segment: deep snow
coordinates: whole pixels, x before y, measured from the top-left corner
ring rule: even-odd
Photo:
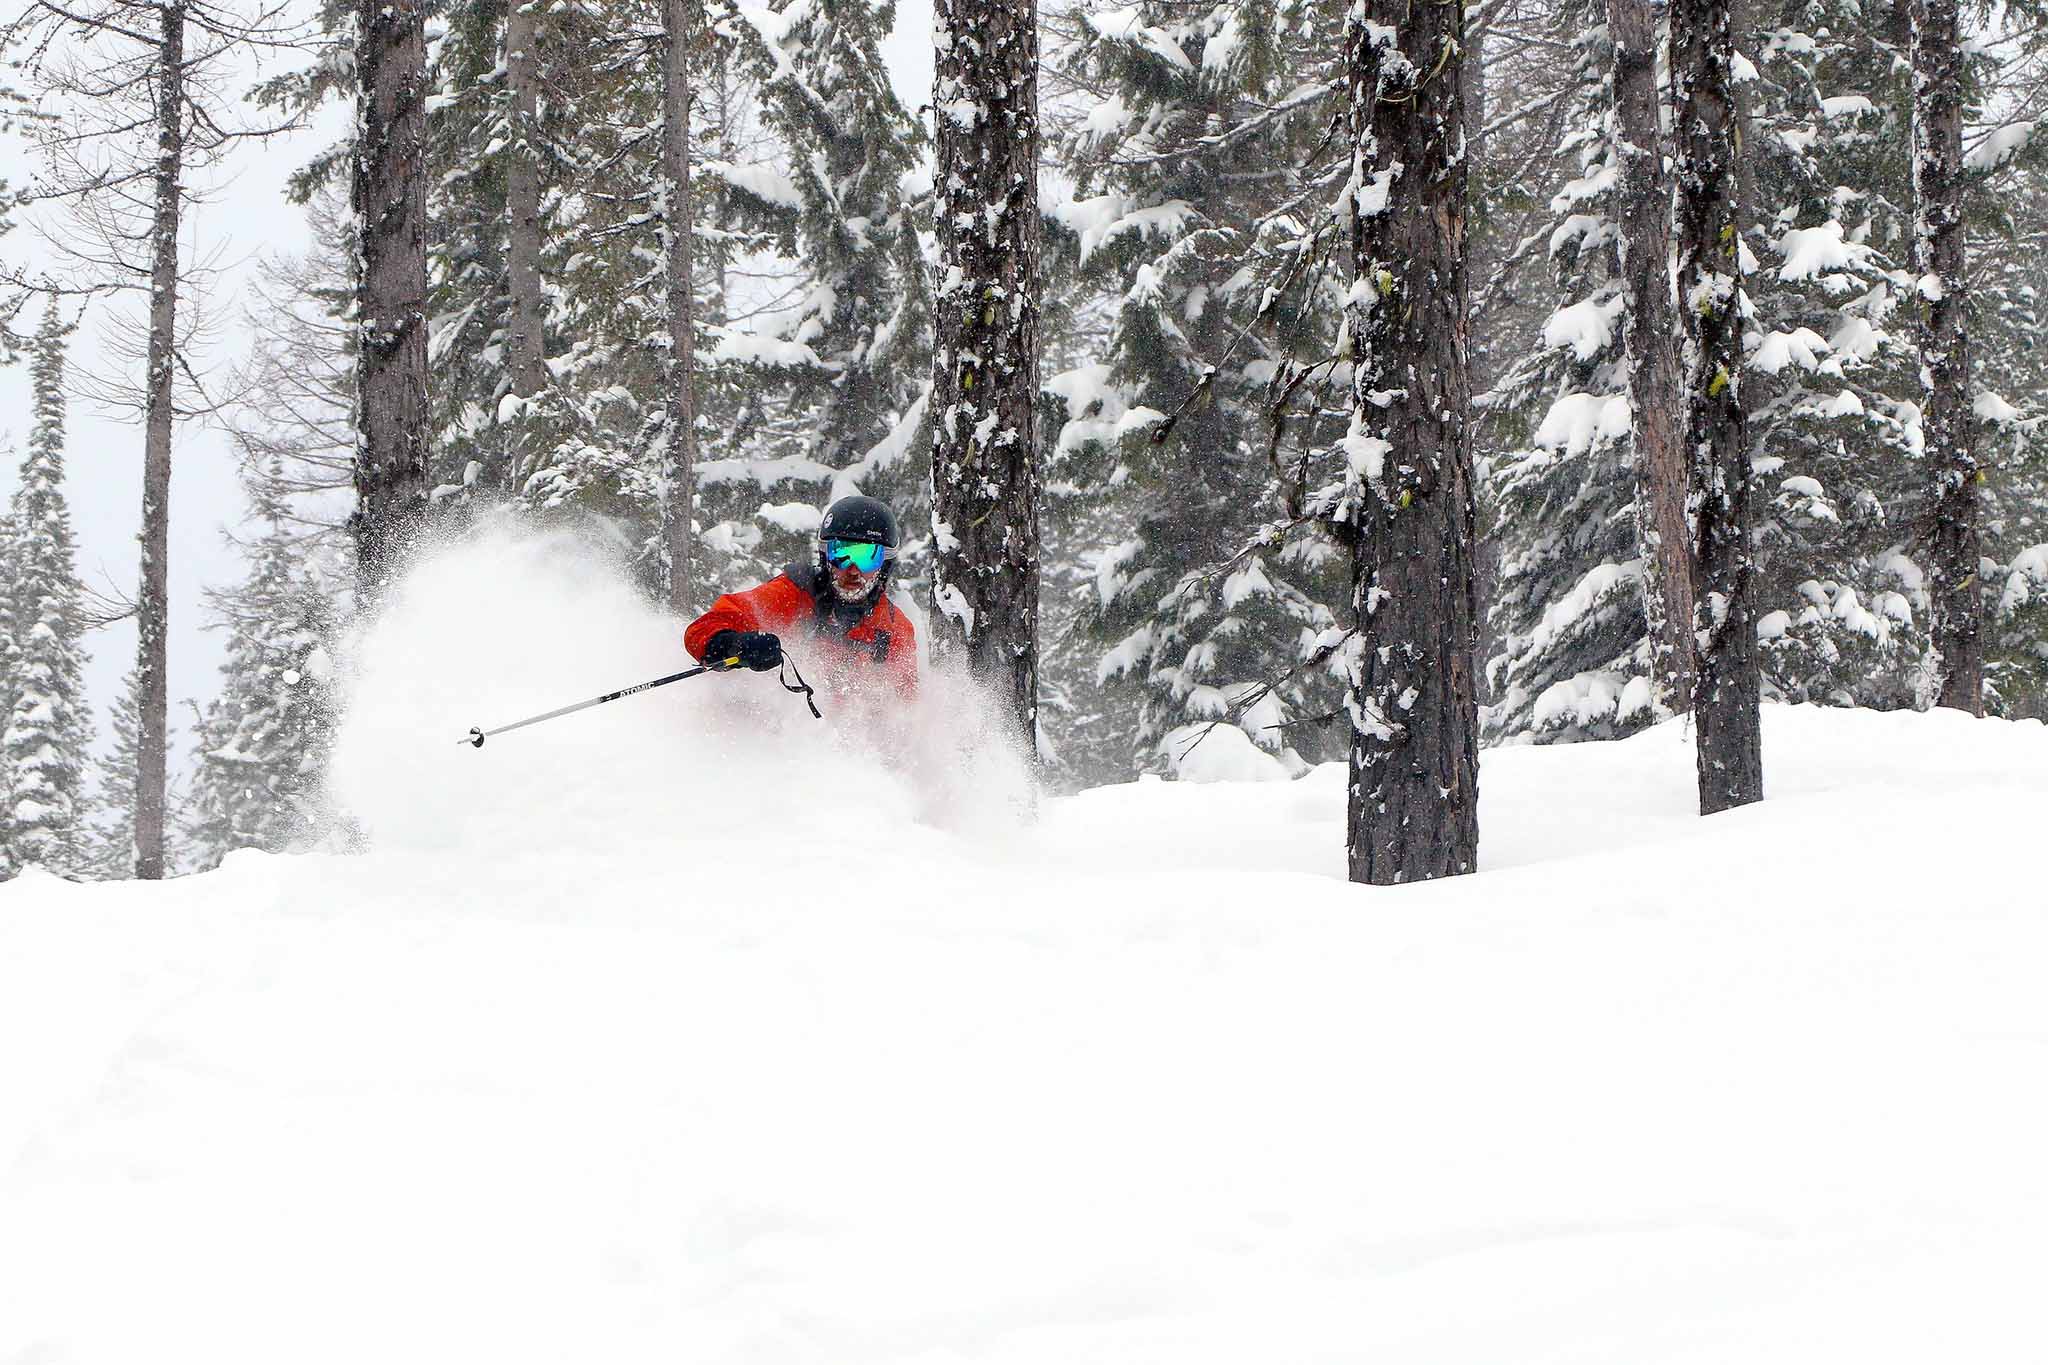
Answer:
[[[671,670],[679,647],[600,567],[550,542],[477,549],[426,568],[368,642],[336,785],[365,824],[368,853],[233,858],[217,873],[162,885],[69,885],[37,874],[0,888],[0,1361],[8,1365],[630,1362],[1060,1365],[1229,1362],[2040,1362],[2048,1353],[2038,1287],[2048,1263],[2048,891],[2048,733],[2038,724],[1796,708],[1766,713],[1767,804],[1703,821],[1692,815],[1692,751],[1675,723],[1625,743],[1487,753],[1480,876],[1387,892],[1343,883],[1341,770],[1286,783],[1139,783],[1037,802],[959,688],[935,683],[920,722],[883,763],[843,707],[821,725],[763,677],[701,679],[467,749],[460,734]]]

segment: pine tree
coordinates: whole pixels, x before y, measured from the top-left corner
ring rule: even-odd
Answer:
[[[12,325],[26,301],[25,295],[17,299],[9,300],[0,299],[0,364],[12,363],[16,358],[22,340],[14,331]],[[0,136],[12,132],[14,114],[26,101],[22,95],[4,84],[0,84]],[[17,199],[5,178],[0,176],[0,239],[4,239],[14,227],[11,216]]]
[[[1430,6],[1418,11],[1383,2],[1355,7],[1345,35],[1353,164],[1343,207],[1351,226],[1354,281],[1345,306],[1353,366],[1351,427],[1342,444],[1344,468],[1324,513],[1352,547],[1355,636],[1347,657],[1352,677],[1346,705],[1353,727],[1347,809],[1350,879],[1384,885],[1472,872],[1478,857],[1478,734],[1474,668],[1476,510],[1470,447],[1462,84],[1463,6]]]
[[[159,876],[156,848],[162,830],[168,757],[162,739],[166,716],[170,483],[179,387],[191,370],[192,357],[184,348],[196,309],[188,288],[195,268],[183,246],[195,200],[189,183],[198,169],[219,162],[237,139],[263,131],[246,125],[221,97],[223,63],[231,57],[292,42],[291,24],[279,7],[244,17],[218,5],[175,0],[143,6],[107,0],[23,7],[0,37],[23,45],[45,94],[64,111],[45,125],[38,139],[47,166],[38,197],[72,204],[74,232],[49,235],[72,265],[66,286],[83,291],[126,291],[147,278],[146,339],[135,353],[142,366],[129,384],[142,438],[140,582],[136,594],[137,662],[144,689],[142,768],[137,825],[138,863],[144,876]],[[66,47],[93,53],[87,62],[51,58]]]
[[[559,434],[543,359],[552,338],[542,276],[544,263],[557,265],[555,224],[542,205],[561,182],[560,99],[541,100],[541,91],[575,63],[558,50],[564,15],[577,9],[492,0],[456,0],[443,8],[444,31],[423,78],[435,94],[422,127],[424,167],[433,191],[424,197],[427,346],[436,381],[429,389],[428,478],[438,497],[514,498],[546,463],[545,450]]]
[[[236,589],[209,595],[215,623],[230,631],[221,694],[207,709],[195,737],[199,763],[183,831],[197,870],[212,868],[233,849],[250,847],[279,852],[306,844],[321,828],[320,795],[334,716],[328,643],[333,638],[338,579],[317,559],[308,560],[306,542],[295,534],[282,486],[281,464],[244,471],[259,535],[247,546],[248,576]]]
[[[568,38],[566,50],[610,54],[569,71],[544,63],[547,235],[544,243],[553,383],[546,412],[555,445],[519,492],[530,514],[597,517],[632,552],[640,579],[653,596],[672,595],[671,565],[686,527],[668,516],[679,479],[670,400],[688,399],[691,427],[681,444],[703,446],[690,523],[689,577],[704,585],[774,572],[785,543],[764,549],[764,511],[791,503],[814,507],[831,472],[798,454],[808,414],[787,409],[777,396],[783,370],[756,362],[752,319],[728,326],[754,309],[756,287],[771,297],[800,280],[791,213],[763,209],[747,190],[780,181],[783,152],[761,122],[761,69],[740,57],[744,43],[715,24],[695,22],[678,56],[690,89],[688,233],[670,236],[665,204],[667,39],[662,5],[605,6],[603,16],[645,47]],[[690,237],[692,353],[686,394],[671,382],[670,361],[679,369],[669,247]]]
[[[1064,419],[1048,446],[1049,478],[1063,501],[1090,503],[1072,519],[1092,533],[1075,547],[1076,632],[1095,656],[1088,671],[1137,715],[1129,740],[1134,767],[1167,771],[1209,723],[1234,721],[1258,744],[1290,759],[1330,757],[1342,743],[1318,727],[1341,707],[1342,683],[1326,659],[1348,582],[1340,547],[1319,533],[1280,534],[1289,521],[1273,413],[1275,394],[1299,395],[1290,434],[1306,450],[1341,433],[1334,355],[1341,318],[1336,225],[1328,213],[1349,163],[1328,129],[1342,102],[1341,6],[1309,0],[1225,2],[1191,7],[1153,2],[1113,11],[1081,10],[1076,33],[1051,47],[1049,69],[1086,101],[1058,140],[1079,181],[1073,201],[1054,209],[1079,286],[1099,292],[1103,338],[1044,381]]]
[[[33,343],[34,428],[8,515],[12,524],[10,632],[18,643],[12,669],[11,704],[0,743],[6,751],[6,854],[9,873],[33,864],[69,876],[84,871],[90,806],[85,784],[92,741],[91,720],[82,680],[83,588],[76,572],[74,539],[64,490],[65,344],[69,329],[51,304]]]
[[[972,672],[999,696],[1026,753],[1038,748],[1039,511],[1038,384],[1039,270],[1037,44],[1036,8],[1032,0],[940,0],[935,101],[939,108],[937,221],[942,271],[931,402],[935,410],[932,509],[937,647],[958,650]]]
[[[1894,11],[1788,2],[1760,12],[1745,44],[1759,75],[1749,83],[1752,129],[1741,163],[1758,207],[1742,234],[1748,324],[1743,381],[1754,492],[1755,580],[1765,697],[1882,706],[1915,705],[1931,621],[1924,548],[1928,482],[1921,473],[1922,417],[1911,317],[1910,93]],[[1532,351],[1489,398],[1497,416],[1538,436],[1490,463],[1504,574],[1491,610],[1502,641],[1489,666],[1497,691],[1487,714],[1490,737],[1602,738],[1654,719],[1646,661],[1650,634],[1637,597],[1643,553],[1628,539],[1622,477],[1630,455],[1619,403],[1620,333],[1607,316],[1619,220],[1609,206],[1618,163],[1602,98],[1581,98],[1583,173],[1558,196],[1552,236],[1564,296]],[[2033,334],[2021,276],[1979,270],[1986,320],[2014,318],[1981,342],[2009,370],[2022,364]],[[1585,89],[1603,77],[1606,33],[1588,30]],[[2003,194],[1979,193],[1969,212],[1990,235]],[[2023,494],[1992,471],[1988,499]],[[2022,538],[1990,552],[2009,562],[2033,542]]]
[[[1545,238],[1559,302],[1540,323],[1539,334],[1483,401],[1513,419],[1518,438],[1487,462],[1488,493],[1499,528],[1500,582],[1489,603],[1496,645],[1487,665],[1492,700],[1484,717],[1488,738],[1603,739],[1626,734],[1668,712],[1658,696],[1645,602],[1649,584],[1630,472],[1634,460],[1621,266],[1626,148],[1616,129],[1611,45],[1606,27],[1587,5],[1565,7],[1584,21],[1573,41],[1574,83],[1567,91],[1573,129],[1564,143],[1574,171],[1549,201],[1555,224]]]
[[[428,490],[427,337],[425,259],[425,9],[423,0],[361,0],[356,15],[355,68],[360,85],[360,120],[351,194],[358,228],[357,265],[358,448],[356,478],[358,505],[352,520],[359,584],[366,598],[380,594],[425,523]]]
[[[543,278],[542,162],[547,150],[541,131],[540,4],[535,0],[507,0],[498,70],[504,91],[498,136],[505,160],[505,229],[509,319],[506,341],[506,379],[517,410],[523,417],[543,396],[550,382]],[[515,425],[506,462],[511,478],[521,482],[535,461],[530,434],[522,421]]]
[[[690,146],[695,88],[689,66],[700,7],[691,0],[662,0],[663,40],[662,156],[659,209],[663,229],[664,297],[669,346],[663,373],[662,493],[661,514],[670,604],[681,615],[698,600],[694,560],[697,439],[695,409],[695,230]]]
[[[1909,99],[1887,11],[1832,4],[1819,11],[1787,3],[1756,16],[1758,80],[1749,83],[1752,155],[1742,161],[1754,185],[1755,212],[1744,225],[1748,358],[1743,378],[1752,470],[1756,601],[1765,697],[1882,706],[1913,705],[1915,666],[1924,649],[1926,604],[1912,531],[1918,441],[1917,362],[1905,312],[1902,268],[1911,255]]]
[[[699,441],[691,576],[706,584],[769,576],[804,548],[819,504],[856,487],[894,502],[914,538],[897,580],[920,573],[927,387],[931,320],[911,189],[923,134],[894,97],[880,52],[894,9],[862,0],[795,0],[776,9],[713,10],[682,57],[693,93],[689,140],[695,370],[689,395]],[[530,508],[595,511],[636,547],[649,588],[661,588],[682,527],[665,523],[673,444],[664,368],[675,347],[667,246],[662,210],[666,5],[604,6],[604,21],[645,44],[646,59],[580,71],[573,101],[554,92],[573,76],[543,64],[543,132],[549,137],[543,204],[555,205],[545,260],[550,284],[553,453],[520,490]],[[437,338],[437,353],[490,355],[493,304],[478,301],[494,268],[489,247],[471,253],[466,284],[444,269],[450,297],[436,312],[473,339]],[[443,416],[444,443],[451,451],[489,426],[491,405],[458,385],[467,409]],[[585,51],[574,34],[561,34],[563,51]],[[735,280],[735,263],[762,279]],[[560,6],[541,22],[561,24]],[[568,111],[551,126],[549,107]]]
[[[154,880],[164,875],[163,845],[168,786],[168,509],[175,410],[174,394],[181,223],[186,207],[181,184],[186,162],[185,83],[192,74],[186,66],[187,4],[171,0],[161,6],[161,42],[155,65],[158,159],[154,174],[149,340],[145,381],[148,394],[145,427],[141,571],[138,595],[138,670],[143,690],[141,766],[137,790],[138,874]]]
[[[1698,650],[1693,702],[1701,813],[1710,814],[1762,798],[1754,549],[1749,504],[1753,473],[1742,396],[1741,240],[1735,160],[1739,135],[1733,93],[1733,45],[1729,0],[1680,0],[1672,8],[1672,63],[1677,102],[1675,180],[1679,188],[1676,213],[1677,287],[1686,326],[1682,364],[1694,547],[1698,565],[1693,623]]]
[[[932,314],[912,183],[926,138],[894,95],[881,47],[894,21],[894,0],[789,0],[774,11],[745,9],[728,25],[760,84],[762,121],[782,150],[776,169],[751,172],[717,160],[703,167],[708,180],[724,179],[727,199],[752,224],[776,231],[780,249],[802,265],[794,302],[763,332],[718,331],[714,354],[721,365],[751,367],[756,398],[747,405],[769,440],[736,442],[735,463],[707,460],[704,514],[712,545],[753,543],[751,558],[766,571],[800,551],[813,522],[761,499],[776,484],[814,506],[829,496],[860,490],[893,504],[914,542],[929,521],[922,455],[929,445]],[[913,544],[898,570],[898,583],[924,573],[922,545]]]
[[[436,192],[429,198],[432,472],[436,500],[451,504],[510,499],[530,515],[590,517],[630,548],[649,591],[663,589],[678,527],[664,523],[671,435],[663,367],[673,353],[662,204],[665,6],[655,0],[529,6],[512,17],[533,28],[533,61],[507,82],[508,10],[494,0],[450,4],[445,35],[435,46],[427,156]],[[859,0],[797,0],[776,10],[713,8],[681,57],[696,95],[689,133],[697,374],[690,379],[696,431],[714,439],[698,477],[693,557],[705,582],[771,573],[802,545],[818,503],[854,484],[896,501],[912,528],[922,525],[923,391],[929,366],[929,303],[906,179],[916,167],[920,129],[893,97],[879,50],[894,11]],[[512,373],[537,330],[547,355],[544,393]],[[734,308],[730,273],[738,260],[764,279]],[[278,90],[279,98],[310,99],[318,79]],[[330,168],[312,166],[300,189]]]
[[[96,760],[96,799],[99,815],[91,835],[88,871],[97,880],[124,880],[136,877],[135,812],[141,738],[141,689],[138,675],[130,670],[111,714],[113,748]],[[183,832],[175,821],[165,834],[164,863],[166,874],[175,874],[183,865]],[[166,735],[174,738],[177,732],[172,728]]]
[[[345,543],[343,496],[353,485],[356,434],[354,425],[355,361],[350,313],[355,291],[350,262],[354,235],[335,192],[323,190],[307,210],[313,245],[302,254],[277,254],[264,259],[253,287],[259,305],[249,311],[249,357],[234,383],[239,396],[226,418],[241,460],[266,468],[273,459],[281,460],[288,493],[304,496],[304,529],[338,549]]]
[[[13,517],[10,509],[0,509],[0,735],[4,735],[5,717],[11,716],[19,693],[19,678],[21,666],[20,632],[15,613],[15,575],[20,556]],[[12,768],[4,743],[0,743],[0,876],[6,875],[11,867],[12,824],[5,814],[11,810]],[[14,452],[11,447],[0,447],[0,456],[12,459]]]
[[[1932,633],[1941,704],[1982,715],[1983,595],[1980,578],[1982,539],[1978,467],[1971,447],[1968,410],[1969,355],[1966,319],[1970,305],[1965,256],[1963,146],[1964,65],[1959,0],[1916,0],[1912,7],[1913,170],[1918,288],[1922,312],[1918,334],[1922,376],[1924,455],[1935,489],[1928,561],[1933,612]]]
[[[1666,165],[1662,110],[1657,79],[1658,29],[1648,0],[1608,0],[1613,110],[1622,182],[1618,265],[1626,288],[1626,345],[1631,397],[1636,532],[1644,565],[1644,597],[1658,698],[1673,710],[1687,706],[1695,674],[1695,643],[1690,627],[1695,575],[1686,520],[1687,464],[1672,397],[1678,390],[1677,324],[1670,274],[1672,185]]]

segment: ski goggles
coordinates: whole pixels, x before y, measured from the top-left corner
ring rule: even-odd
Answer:
[[[824,552],[828,563],[835,568],[852,567],[864,573],[877,572],[891,553],[886,546],[873,542],[832,539],[824,542]]]

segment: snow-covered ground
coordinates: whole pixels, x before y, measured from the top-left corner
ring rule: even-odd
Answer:
[[[1039,803],[951,687],[933,686],[922,726],[880,762],[841,707],[820,725],[763,677],[704,678],[467,749],[459,735],[668,670],[678,647],[602,570],[545,546],[496,546],[428,568],[370,642],[337,780],[372,845],[361,856],[235,857],[218,873],[163,885],[68,885],[36,874],[0,889],[0,1361],[8,1365],[562,1365],[861,1365],[1674,1362],[2041,1362],[2048,1351],[2039,1287],[2048,1265],[2048,730],[1969,718],[1773,708],[1766,717],[1767,804],[1702,822],[1692,815],[1691,749],[1678,725],[1620,744],[1487,753],[1480,876],[1390,892],[1342,881],[1342,773],[1288,783],[1132,784]]]

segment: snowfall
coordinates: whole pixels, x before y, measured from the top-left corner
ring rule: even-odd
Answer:
[[[1039,1365],[2040,1362],[2048,1357],[2048,729],[1969,717],[1769,707],[1765,804],[1698,819],[1689,733],[1676,722],[1622,743],[1487,752],[1478,875],[1401,889],[1346,883],[1341,768],[1290,780],[1224,732],[1198,777],[1037,797],[962,687],[936,676],[898,731],[827,694],[821,722],[764,674],[709,675],[468,747],[462,735],[674,670],[677,634],[596,557],[551,541],[498,542],[420,568],[357,649],[334,793],[361,824],[359,849],[233,857],[217,872],[160,884],[74,885],[36,872],[0,889],[0,1361],[8,1365],[562,1365]]]

